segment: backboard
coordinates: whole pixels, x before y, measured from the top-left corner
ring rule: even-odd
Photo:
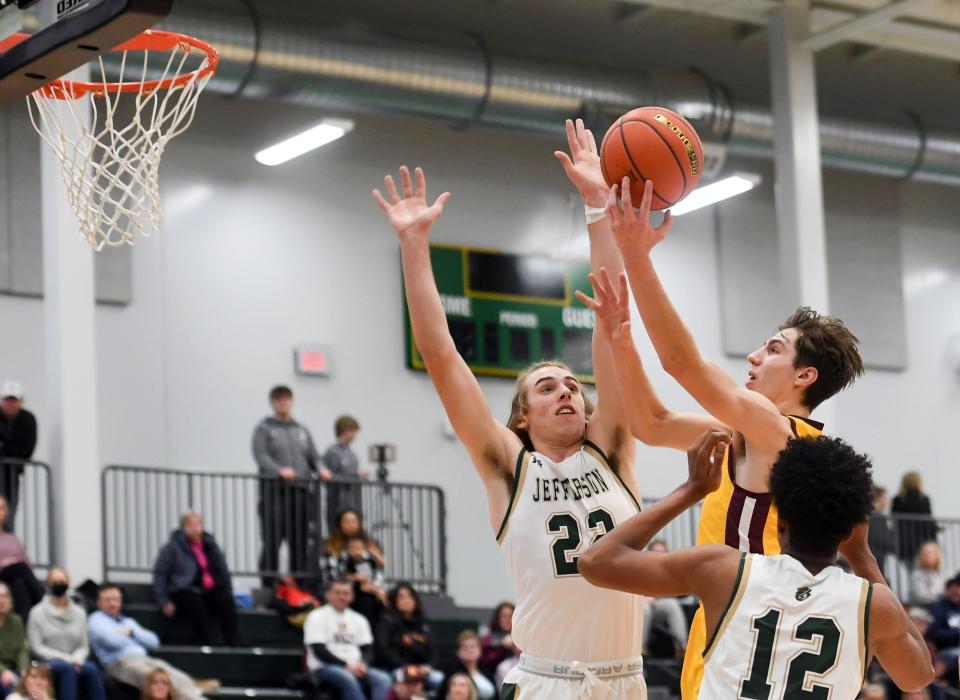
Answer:
[[[22,98],[52,81],[65,75],[153,26],[169,14],[174,0],[0,0],[0,106]]]

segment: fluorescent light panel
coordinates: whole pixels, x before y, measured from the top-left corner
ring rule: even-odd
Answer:
[[[762,180],[761,176],[751,173],[736,173],[732,175],[707,185],[698,188],[676,205],[669,209],[674,215],[678,216],[704,207],[746,192],[757,186]]]
[[[255,158],[259,163],[269,166],[276,166],[309,152],[340,138],[351,131],[354,125],[352,120],[324,119],[321,123],[303,132],[256,153]]]

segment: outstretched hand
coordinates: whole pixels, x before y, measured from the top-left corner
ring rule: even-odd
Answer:
[[[577,289],[575,293],[579,300],[595,312],[601,332],[611,343],[631,338],[631,325],[629,307],[629,296],[626,275],[621,272],[618,281],[619,289],[615,287],[606,268],[601,266],[598,276],[592,273],[587,276],[594,290],[593,299]]]
[[[384,180],[389,202],[377,188],[372,191],[373,198],[388,216],[391,224],[401,239],[414,235],[425,235],[442,213],[444,205],[450,196],[449,192],[442,193],[431,206],[427,204],[425,176],[420,166],[415,169],[416,188],[414,189],[407,166],[401,166],[400,175],[403,194],[402,200],[391,175],[387,175]]]
[[[704,433],[696,444],[688,452],[688,483],[698,498],[702,498],[719,488],[722,480],[722,467],[724,451],[731,442],[731,433],[716,428],[712,428]]]
[[[623,256],[640,253],[646,255],[661,241],[667,236],[672,225],[672,213],[667,211],[660,226],[655,228],[650,223],[650,216],[653,193],[653,182],[649,180],[645,182],[643,194],[639,209],[635,210],[632,201],[629,177],[624,177],[622,183],[610,188],[606,203],[606,216],[609,222],[619,249]]]
[[[602,173],[596,142],[591,131],[585,127],[582,119],[577,119],[575,123],[567,118],[565,125],[570,154],[560,150],[553,153],[560,161],[568,177],[577,188],[587,205],[599,208],[605,206],[608,188]]]

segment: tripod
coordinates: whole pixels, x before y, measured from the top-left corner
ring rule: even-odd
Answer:
[[[389,472],[387,464],[395,459],[395,452],[392,445],[371,445],[370,456],[377,465],[376,475],[381,495],[376,511],[378,518],[371,525],[371,534],[377,535],[385,531],[399,529],[405,533],[406,546],[422,580],[427,580],[427,572],[422,553],[415,540],[412,526],[405,516],[403,504],[394,487],[389,481]],[[382,542],[384,537],[376,537]]]

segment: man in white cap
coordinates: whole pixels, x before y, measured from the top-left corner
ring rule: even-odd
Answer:
[[[6,530],[12,531],[18,500],[20,478],[24,469],[22,460],[29,460],[32,456],[37,441],[37,426],[35,417],[31,412],[23,408],[23,388],[19,381],[8,379],[0,387],[0,491],[8,502],[8,521],[2,524]]]

